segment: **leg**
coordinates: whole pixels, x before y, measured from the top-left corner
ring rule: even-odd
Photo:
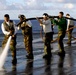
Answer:
[[[53,45],[52,40],[53,42],[53,36],[54,32],[52,32],[51,35],[51,49],[53,49]]]
[[[58,34],[58,43],[60,51],[58,54],[61,56],[65,56],[64,46],[63,43],[63,39],[65,36],[65,32],[60,31]]]
[[[63,39],[65,36],[65,32],[61,31],[58,33],[58,43],[60,51],[61,52],[65,51],[64,50]]]
[[[71,41],[72,35],[72,30],[69,30],[68,33],[68,40],[67,44],[70,45],[71,45]]]
[[[44,53],[48,55],[49,54],[51,54],[51,48],[50,43],[48,39],[45,39],[44,48]]]
[[[72,34],[73,29],[72,29],[68,31],[68,40],[67,44],[70,46],[71,46],[71,42]],[[69,28],[73,27],[74,26],[70,26]]]
[[[45,41],[44,46],[44,50],[45,56],[44,54],[43,58],[47,58],[48,56],[48,58],[52,56],[51,51],[51,44],[50,46],[51,39],[52,37],[50,33],[46,33],[45,36]]]
[[[5,36],[3,41],[2,44],[2,48],[3,50],[5,46],[9,37],[10,36]]]
[[[32,40],[32,34],[28,35],[27,34],[24,38],[25,47],[28,54],[27,57],[29,59],[33,59],[33,53]]]
[[[12,39],[10,44],[10,48],[12,57],[12,63],[13,67],[16,67],[17,62],[16,53],[16,37],[15,37],[13,38]]]
[[[64,51],[63,39],[61,36],[58,38],[58,43],[60,51],[60,52]]]

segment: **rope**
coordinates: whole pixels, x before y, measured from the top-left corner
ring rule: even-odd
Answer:
[[[42,39],[44,43],[43,34],[43,26],[40,31],[40,36]]]

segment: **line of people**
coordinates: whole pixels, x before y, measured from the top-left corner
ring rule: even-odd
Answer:
[[[24,22],[21,24],[17,26],[16,25],[14,21],[12,20],[10,20],[10,16],[7,14],[5,14],[4,17],[4,21],[1,26],[1,28],[5,36],[3,41],[2,44],[2,48],[4,48],[7,41],[10,35],[11,37],[12,35],[12,39],[10,44],[10,48],[12,56],[12,62],[13,68],[15,68],[17,64],[16,49],[16,36],[17,30],[21,29],[22,31],[22,32],[24,39],[25,48],[28,54],[27,56],[26,54],[27,59],[33,59],[34,57],[33,52],[32,39],[33,41],[32,32],[32,23],[30,21]],[[58,40],[59,50],[58,54],[60,57],[64,57],[65,55],[65,53],[63,41],[64,38],[66,33],[66,30],[70,29],[69,28],[74,26],[74,22],[72,20],[68,20],[68,22],[67,24],[67,20],[63,17],[64,13],[63,12],[59,12],[59,16],[58,14],[59,17],[56,19],[50,19],[48,14],[46,13],[43,14],[43,19],[38,19],[38,17],[36,18],[42,27],[44,31],[45,36],[44,43],[44,54],[43,58],[45,58],[50,59],[52,56],[51,49],[51,45],[50,45],[53,38],[53,25],[57,25],[58,27]],[[69,30],[68,35],[69,39],[69,43],[67,44],[71,45],[71,42],[72,30]],[[19,15],[18,17],[20,20],[21,23],[23,21],[26,20],[26,17],[23,15]],[[70,15],[68,14],[65,16],[70,17]],[[68,26],[66,25],[68,24]],[[52,29],[51,27],[52,25]]]
[[[33,39],[32,36],[32,29],[31,22],[30,21],[24,22],[17,27],[16,26],[15,22],[12,20],[10,20],[10,16],[7,14],[5,14],[4,17],[4,21],[1,26],[1,28],[5,36],[4,35],[4,39],[2,43],[2,48],[4,49],[5,46],[9,37],[9,36],[13,36],[12,37],[10,44],[10,48],[12,57],[12,69],[15,69],[17,64],[17,59],[16,55],[17,57],[16,53],[17,55],[16,50],[16,36],[17,30],[22,29],[22,33],[24,37],[24,42],[26,50],[28,54],[28,55],[25,56],[29,59],[33,59],[33,53],[32,40]],[[23,15],[19,15],[18,17],[20,20],[21,21],[25,20],[27,18]]]

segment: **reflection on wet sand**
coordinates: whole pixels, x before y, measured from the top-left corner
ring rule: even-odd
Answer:
[[[65,57],[59,57],[59,61],[57,62],[58,64],[56,65],[58,65],[56,69],[55,68],[55,73],[54,70],[53,71],[52,67],[51,63],[53,58],[51,60],[47,59],[45,59],[45,64],[46,66],[44,70],[45,70],[44,74],[42,75],[66,75],[64,71],[63,65],[64,67],[64,61]]]
[[[64,58],[66,57],[60,57],[59,60],[58,66],[59,68],[63,68],[64,62]]]
[[[7,75],[17,75],[17,70],[12,70],[11,72],[4,74]]]
[[[66,65],[64,64],[65,58],[66,56],[62,57],[58,57],[59,58],[55,59],[57,57],[52,57],[51,59],[45,59],[45,65],[46,67],[44,69],[44,74],[41,75],[66,75],[64,67]],[[56,63],[55,61],[56,59]],[[58,60],[58,61],[57,62],[57,60]]]
[[[63,69],[64,65],[64,61],[65,57],[61,57],[59,58],[58,69],[58,75],[66,75],[64,71],[64,67]]]
[[[33,75],[33,61],[29,60],[27,60],[27,62],[25,70],[25,75]]]
[[[58,71],[58,75],[66,75],[63,68],[59,68]]]
[[[70,50],[69,52],[68,50],[67,58],[67,62],[68,62],[67,66],[70,68],[73,64],[72,62],[73,62],[72,54],[72,50]]]
[[[45,66],[45,71],[44,75],[51,75],[51,59],[45,59],[45,63],[46,67]]]

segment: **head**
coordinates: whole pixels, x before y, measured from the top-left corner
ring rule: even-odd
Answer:
[[[21,21],[25,20],[27,18],[23,15],[19,15],[18,17],[20,20]]]
[[[49,15],[46,13],[43,14],[43,19],[46,20],[49,18]]]
[[[4,17],[5,22],[8,22],[10,17],[9,16],[8,14],[5,14]]]
[[[63,12],[59,12],[59,18],[62,18],[64,14]]]
[[[70,14],[66,14],[66,17],[69,18],[70,16]]]

